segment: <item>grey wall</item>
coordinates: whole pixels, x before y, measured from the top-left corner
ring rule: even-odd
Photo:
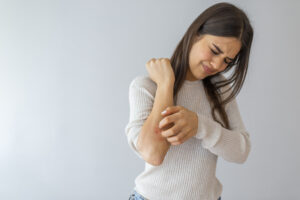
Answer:
[[[145,64],[151,57],[169,57],[191,22],[205,9],[218,1],[137,1],[95,1],[90,0],[62,1],[54,0],[42,1],[0,0],[0,176],[0,199],[10,200],[111,199],[127,199],[134,186],[134,179],[143,170],[144,164],[129,148],[125,135],[124,129],[129,119],[128,91],[130,82],[135,76],[147,73]],[[298,20],[300,5],[299,1],[257,1],[231,1],[245,10],[248,14],[255,31],[249,71],[245,84],[237,99],[244,122],[251,136],[252,150],[246,162],[242,165],[227,162],[220,158],[218,164],[217,174],[223,185],[222,200],[266,200],[299,199],[300,166],[299,155],[300,151],[298,122],[300,97],[298,76],[300,71],[299,62],[300,29]]]

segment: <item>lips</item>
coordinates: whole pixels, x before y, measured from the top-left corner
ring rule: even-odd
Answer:
[[[212,70],[207,66],[203,64],[203,68],[205,72],[209,74],[213,73],[213,70]]]

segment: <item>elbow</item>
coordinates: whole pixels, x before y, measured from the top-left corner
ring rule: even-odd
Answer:
[[[246,161],[249,155],[250,151],[250,146],[247,150],[242,153],[241,154],[239,158],[234,161],[238,164],[244,164]]]
[[[244,164],[246,162],[247,158],[246,156],[244,157],[243,157],[235,161],[235,163],[240,164]]]
[[[223,158],[229,162],[235,163],[238,164],[242,164],[246,162],[248,155],[244,154],[240,154],[238,157],[237,155],[233,157],[233,156],[229,157],[225,157]]]
[[[165,158],[163,158],[159,155],[151,153],[148,151],[144,152],[146,151],[140,151],[140,153],[142,156],[145,162],[146,162],[151,165],[156,166],[158,166],[162,164],[164,159]]]
[[[144,156],[143,155],[145,162],[146,162],[151,165],[156,166],[158,166],[162,164],[164,159],[157,155],[153,155],[149,154]]]
[[[248,138],[245,142],[245,144],[243,146],[244,148],[241,147],[240,150],[240,155],[237,160],[236,158],[236,163],[241,164],[245,163],[248,158],[251,148],[251,144],[249,139]]]
[[[162,154],[150,147],[146,148],[142,148],[142,146],[138,141],[137,143],[137,150],[143,159],[143,160],[149,164],[154,166],[158,166],[162,164],[164,159],[164,156]]]
[[[138,150],[139,154],[140,156],[141,154],[142,159],[149,164],[154,166],[158,166],[162,164],[163,163],[163,159],[159,158],[161,157],[155,156],[154,156],[148,153],[149,152],[143,152],[145,151]]]
[[[145,161],[147,162],[147,163],[154,166],[158,166],[162,164],[163,162],[161,160],[157,159],[149,159]]]

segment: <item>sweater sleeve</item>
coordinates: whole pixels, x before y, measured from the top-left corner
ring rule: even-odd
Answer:
[[[224,128],[218,123],[212,119],[207,117],[200,113],[196,113],[198,117],[198,129],[196,134],[194,137],[203,141],[201,143],[204,149],[205,148],[217,155],[230,162],[240,163],[244,163],[246,160],[250,151],[251,147],[250,137],[248,132],[245,127],[240,114],[237,103],[235,98],[225,106],[225,110],[228,116],[229,122],[229,129]]]
[[[125,131],[128,143],[130,147],[139,158],[143,159],[141,155],[137,149],[137,142],[139,133],[143,125],[150,113],[151,113],[154,101],[154,97],[153,92],[155,92],[155,86],[148,77],[138,76],[130,83],[129,90],[129,121],[125,127]]]

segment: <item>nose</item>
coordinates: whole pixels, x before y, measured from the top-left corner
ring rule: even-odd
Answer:
[[[213,70],[217,71],[222,67],[223,59],[220,57],[216,57],[212,59],[210,63],[211,67],[212,65]]]

